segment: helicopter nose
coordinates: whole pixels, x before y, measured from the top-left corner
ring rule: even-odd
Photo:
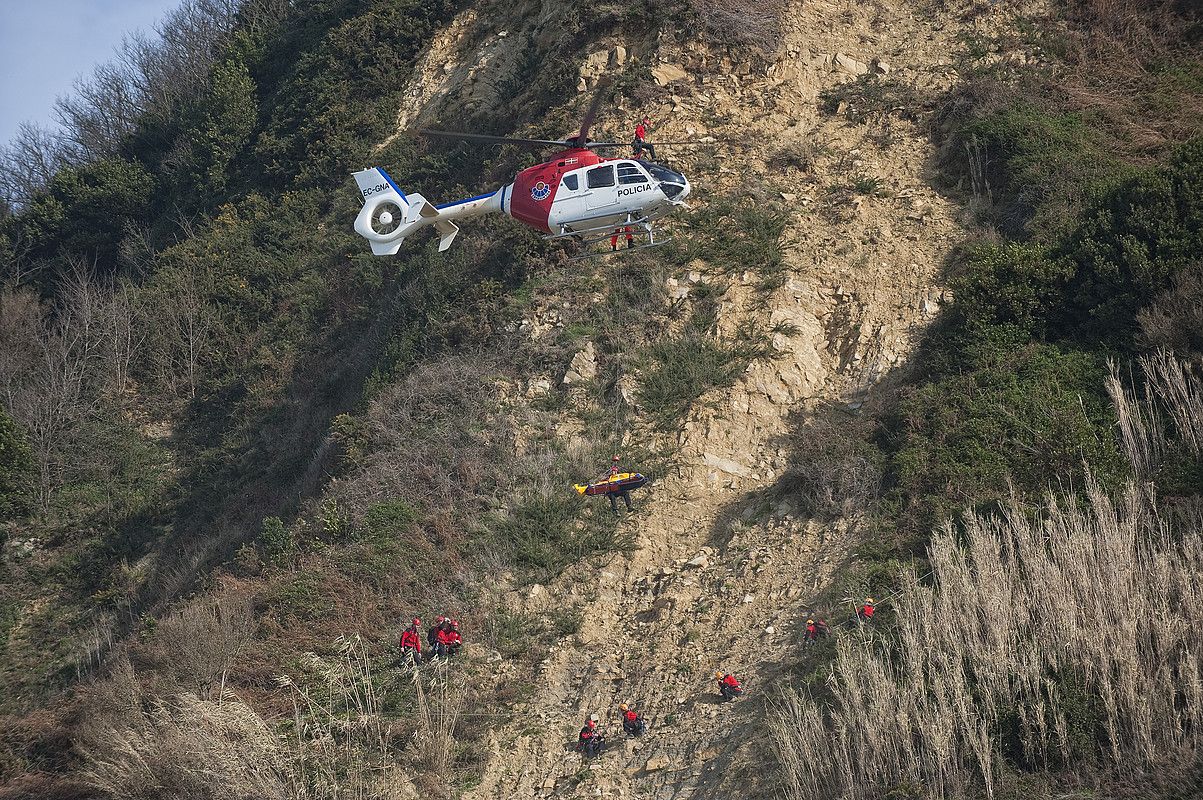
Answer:
[[[666,197],[674,203],[680,203],[689,193],[691,188],[689,182],[682,174],[665,170],[667,174],[665,178],[661,181],[660,186]]]

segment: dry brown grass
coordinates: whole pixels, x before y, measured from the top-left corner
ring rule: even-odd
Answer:
[[[762,0],[756,3],[749,3],[738,0],[691,0],[691,5],[706,33],[715,40],[722,43],[749,45],[767,54],[774,53],[780,45],[782,18],[787,7],[785,0]]]
[[[1056,78],[1065,110],[1098,115],[1107,120],[1108,131],[1119,156],[1129,159],[1155,154],[1199,134],[1199,113],[1203,97],[1183,84],[1171,89],[1161,74],[1176,63],[1190,63],[1203,55],[1203,44],[1190,34],[1201,18],[1197,4],[1172,0],[1072,0],[1067,4],[1066,69]]]
[[[118,663],[104,693],[108,698],[97,698],[93,710],[107,713],[93,715],[94,721],[84,726],[77,739],[77,748],[86,764],[80,775],[94,791],[105,797],[138,799],[179,798],[288,798],[289,760],[273,730],[251,709],[237,700],[220,704],[205,701],[190,692],[153,700],[145,696],[127,661]]]
[[[1095,762],[1129,774],[1193,760],[1203,742],[1203,609],[1197,601],[1203,581],[1203,506],[1196,504],[1169,517],[1160,512],[1154,488],[1144,481],[1171,439],[1189,447],[1203,427],[1203,396],[1199,381],[1167,353],[1142,361],[1151,399],[1139,403],[1113,378],[1111,384],[1137,477],[1113,497],[1090,480],[1084,500],[1050,494],[1036,509],[1014,498],[996,514],[969,514],[958,528],[950,522],[934,536],[929,551],[934,587],[910,574],[897,600],[898,640],[891,644],[878,637],[843,637],[829,682],[833,700],[825,707],[798,693],[786,694],[773,727],[791,798],[835,797],[867,798],[898,785],[922,786],[928,797],[993,796],[1003,769],[1003,727],[1017,731],[1020,751],[1007,754],[1030,765],[1068,769]]]

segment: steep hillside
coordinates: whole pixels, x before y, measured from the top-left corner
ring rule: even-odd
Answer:
[[[1063,492],[1041,512],[1067,532],[1067,551],[1161,563],[1177,588],[1196,569],[1189,547],[1203,489],[1196,431],[1203,141],[1191,108],[1203,95],[1198,22],[1179,3],[1146,0],[1146,14],[1107,3],[799,2],[742,6],[720,0],[582,5],[535,1],[185,3],[160,48],[130,53],[72,101],[74,125],[60,138],[14,142],[0,159],[0,797],[1030,797],[1104,785],[1125,767],[1120,745],[1140,739],[1140,770],[1192,776],[1197,702],[1148,705],[1175,750],[1162,753],[1092,698],[1114,688],[1058,650],[1054,626],[984,624],[1000,596],[1021,591],[996,567],[980,585],[957,569],[963,529],[984,565],[1007,562],[982,530],[1031,540],[1018,520],[1051,484]],[[372,163],[436,203],[488,190],[509,180],[534,154],[428,140],[434,127],[560,137],[574,131],[595,91],[605,100],[592,136],[620,141],[648,113],[661,160],[689,175],[692,206],[670,222],[666,246],[595,260],[573,261],[574,248],[493,217],[466,224],[452,248],[415,236],[395,259],[370,257],[350,228],[359,201],[347,174]],[[467,643],[454,661],[413,669],[396,646],[413,615],[458,617]],[[1174,660],[1157,691],[1189,687],[1203,657],[1169,622],[1154,629],[1155,646],[1118,649],[1129,696],[1142,651]],[[618,518],[569,487],[620,457],[653,479]],[[1077,503],[1131,509],[1144,539],[1074,548]],[[1079,592],[1071,640],[1084,651],[1106,638],[1116,616],[1089,586]],[[572,751],[582,720],[598,714],[611,749],[594,763]],[[899,741],[852,751],[857,718],[891,721]],[[634,704],[650,731],[630,741],[618,734],[617,704]],[[738,674],[749,695],[732,705],[717,702],[715,670]],[[800,641],[809,614],[828,617],[836,633],[811,648]],[[1125,585],[1115,591],[1176,620],[1182,608]],[[935,633],[933,609],[976,608],[973,620]],[[864,683],[919,692],[918,706],[858,692]],[[1107,361],[1141,358],[1152,389]],[[54,166],[45,176],[12,166],[28,151]],[[866,595],[880,600],[876,624],[854,622]],[[943,668],[943,647],[982,673]],[[1046,576],[1082,566],[1030,558]],[[1021,673],[1038,692],[990,681]],[[1149,797],[1171,796],[1166,781],[1143,780]],[[1001,648],[980,627],[1031,646]],[[921,699],[959,697],[955,713]]]
[[[567,603],[584,608],[583,628],[541,663],[531,699],[524,701],[515,724],[490,733],[490,757],[477,798],[544,793],[559,796],[693,797],[719,791],[752,794],[773,788],[755,776],[764,763],[766,741],[753,733],[764,722],[766,695],[736,707],[718,706],[711,673],[718,668],[735,671],[753,687],[767,687],[798,650],[804,617],[852,546],[854,520],[811,521],[788,501],[769,500],[764,493],[790,469],[787,433],[822,403],[857,410],[905,359],[941,302],[938,275],[952,245],[965,235],[952,206],[928,183],[934,148],[913,107],[867,111],[862,123],[820,111],[820,96],[871,70],[890,75],[912,97],[948,88],[953,79],[949,63],[959,45],[950,19],[908,6],[857,8],[830,25],[835,8],[808,3],[785,16],[781,51],[756,67],[725,68],[730,58],[702,46],[618,40],[607,43],[649,64],[653,75],[672,79],[673,97],[651,110],[664,140],[703,134],[734,142],[716,157],[672,154],[705,193],[699,204],[733,196],[784,208],[783,261],[769,273],[705,258],[692,260],[670,281],[669,299],[687,304],[700,287],[716,297],[718,335],[732,337],[742,328],[771,331],[772,356],[752,362],[730,388],[708,391],[670,436],[671,465],[623,528],[635,535],[632,552],[573,569],[546,587],[512,597],[526,613],[546,614]],[[601,715],[619,752],[587,770],[566,747],[590,712]],[[632,702],[653,722],[649,736],[623,744],[614,724],[617,704]],[[696,235],[719,238],[741,222],[713,215]],[[809,163],[781,163],[775,156],[797,149],[812,153]]]

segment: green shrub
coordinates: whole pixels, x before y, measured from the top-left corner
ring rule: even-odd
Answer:
[[[694,240],[686,251],[685,258],[702,258],[723,272],[739,272],[747,270],[766,274],[781,270],[783,258],[780,240],[789,221],[788,214],[765,202],[741,201],[728,198],[714,198],[685,219],[694,234]]]
[[[266,561],[275,564],[282,564],[295,554],[296,548],[292,535],[285,523],[277,516],[269,516],[263,520],[259,539],[260,549]]]
[[[376,504],[366,511],[361,528],[363,538],[373,541],[391,540],[409,531],[419,521],[419,512],[409,503],[399,498],[387,502]]]
[[[503,516],[490,525],[488,540],[492,546],[510,554],[516,565],[540,577],[555,574],[565,566],[593,553],[614,549],[616,545],[615,530],[603,515],[583,516],[588,501],[566,485],[561,491],[536,494],[522,498]]]
[[[679,422],[691,404],[709,389],[733,384],[744,366],[736,353],[701,333],[688,333],[680,338],[661,341],[652,345],[647,355],[649,366],[642,378],[639,394],[640,401],[646,410],[664,426]]]
[[[891,465],[893,475],[906,495],[929,511],[941,514],[983,501],[1007,496],[1009,479],[1021,490],[1039,493],[1053,483],[1081,486],[1084,461],[1107,483],[1113,483],[1123,473],[1115,440],[1113,414],[1102,387],[1106,372],[1103,356],[1044,344],[1031,344],[1014,350],[1013,343],[1003,343],[988,353],[982,352],[977,367],[936,377],[911,392],[899,406]]]
[[[28,443],[13,419],[0,407],[0,520],[22,513],[27,509],[33,466],[33,461]]]
[[[1010,235],[1053,235],[1069,226],[1092,193],[1126,173],[1127,167],[1104,146],[1105,134],[1078,113],[1064,113],[1027,102],[1019,102],[955,121],[941,151],[945,168],[968,183],[967,187],[993,202],[990,218]]]

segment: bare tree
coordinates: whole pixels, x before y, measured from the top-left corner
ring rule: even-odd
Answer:
[[[0,148],[0,195],[14,209],[21,209],[36,195],[46,189],[52,177],[66,162],[61,142],[55,134],[45,128],[29,122],[23,122],[18,126],[17,133],[9,144]]]

